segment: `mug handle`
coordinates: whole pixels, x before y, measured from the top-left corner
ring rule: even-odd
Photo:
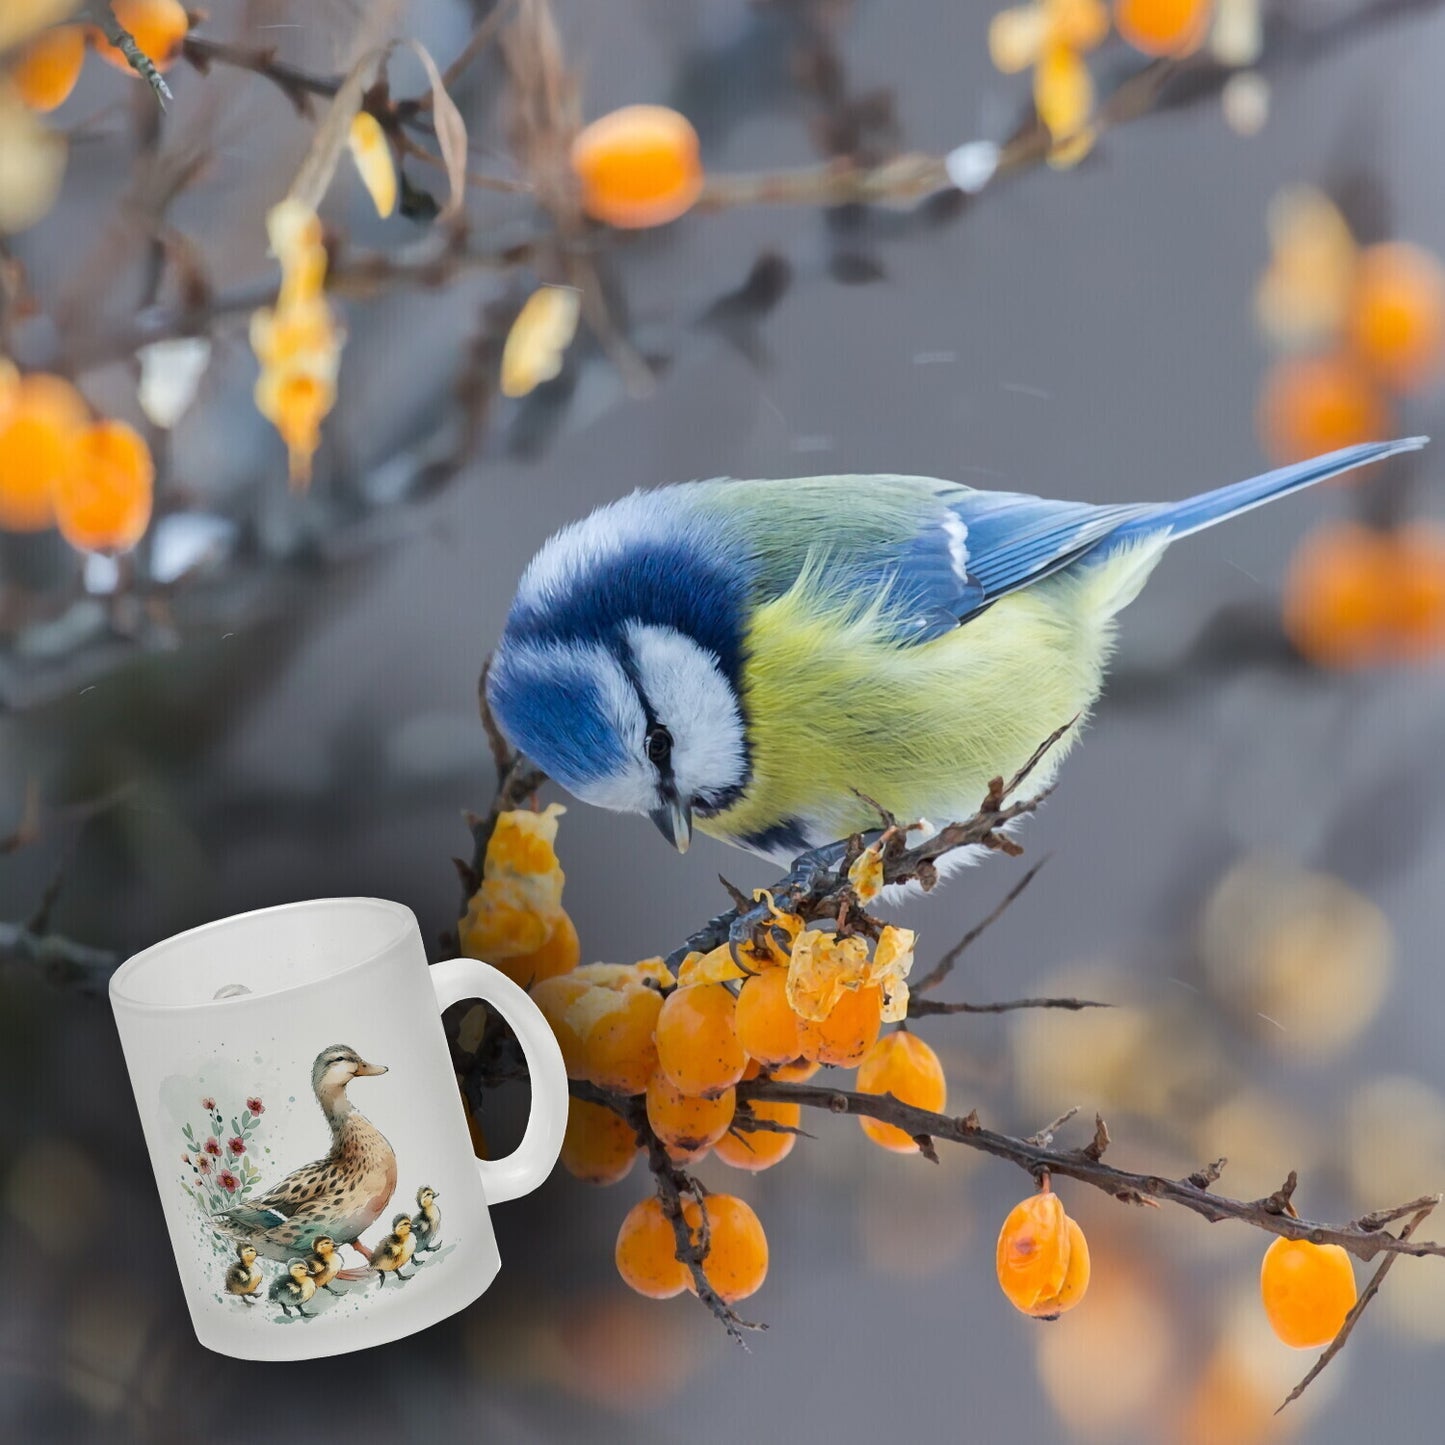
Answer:
[[[532,1094],[531,1108],[524,1136],[515,1151],[497,1161],[476,1160],[489,1206],[533,1192],[547,1179],[559,1155],[568,1118],[569,1100],[567,1077],[559,1044],[541,1012],[525,991],[493,967],[468,957],[434,963],[429,969],[440,1008],[475,997],[496,1009],[510,1026],[520,1043],[529,1071]]]

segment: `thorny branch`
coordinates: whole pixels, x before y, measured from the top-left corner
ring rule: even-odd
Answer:
[[[1025,798],[1014,797],[1044,757],[1073,725],[1072,719],[1049,736],[1011,779],[994,778],[979,810],[970,819],[946,824],[924,841],[909,848],[906,841],[908,830],[884,815],[884,827],[869,834],[859,834],[801,855],[789,873],[765,890],[780,909],[797,914],[806,921],[837,918],[845,905],[854,909],[858,927],[872,921],[857,910],[858,900],[848,877],[849,868],[868,844],[880,844],[884,887],[915,882],[928,891],[937,880],[937,860],[960,848],[977,846],[1015,856],[1023,850],[1004,830],[1014,821],[1036,810],[1052,790],[1044,788]],[[772,914],[765,900],[745,909],[739,905],[713,918],[666,958],[674,975],[689,952],[709,952],[725,943],[743,943],[768,925]]]
[[[1114,1006],[1107,1002],[1069,997],[1030,997],[984,1004],[960,1001],[950,1002],[910,997],[908,1013],[911,1018],[929,1016],[963,1014],[998,1014],[1027,1009],[1052,1009],[1078,1011],[1093,1008],[1108,1008]]]
[[[0,956],[35,968],[52,984],[83,994],[103,994],[107,980],[121,960],[112,951],[87,945],[57,934],[34,930],[28,925],[0,921]]]
[[[1312,1382],[1344,1347],[1365,1309],[1377,1295],[1385,1277],[1399,1256],[1399,1252],[1392,1252],[1383,1259],[1366,1285],[1334,1338],[1276,1411],[1276,1415],[1302,1395]],[[1396,1237],[1402,1241],[1410,1239],[1416,1229],[1430,1214],[1440,1201],[1440,1195],[1421,1198],[1386,1214],[1397,1217],[1409,1211],[1412,1215]]]
[[[945,980],[964,953],[977,939],[1003,915],[1033,881],[1048,861],[1048,854],[1033,865],[1009,891],[998,905],[946,952],[933,969],[913,986],[914,995],[929,991]]]
[[[669,1158],[665,1147],[650,1128],[643,1096],[622,1097],[581,1081],[571,1081],[570,1091],[575,1097],[610,1108],[634,1129],[640,1146],[647,1151],[649,1169],[654,1177],[663,1213],[672,1226],[676,1243],[676,1258],[688,1267],[697,1297],[725,1327],[730,1335],[746,1348],[744,1332],[766,1330],[766,1324],[747,1321],[716,1293],[702,1268],[709,1246],[706,1188]],[[685,1197],[697,1201],[701,1215],[701,1228],[695,1244],[683,1213]]]
[[[1067,1177],[1100,1190],[1123,1203],[1151,1206],[1164,1201],[1186,1209],[1213,1223],[1231,1219],[1285,1238],[1339,1246],[1366,1263],[1379,1255],[1445,1256],[1445,1243],[1415,1241],[1407,1231],[1392,1235],[1380,1221],[1434,1206],[1440,1196],[1418,1200],[1382,1215],[1367,1215],[1341,1226],[1294,1217],[1286,1210],[1290,1190],[1249,1202],[1211,1193],[1201,1174],[1181,1179],[1121,1170],[1103,1162],[1108,1130],[1096,1131],[1094,1143],[1083,1149],[1063,1150],[1042,1141],[1050,1131],[1027,1140],[984,1129],[975,1110],[964,1116],[952,1117],[902,1103],[891,1095],[879,1096],[806,1084],[788,1083],[761,1078],[736,1085],[738,1098],[800,1104],[834,1113],[868,1117],[896,1126],[911,1137],[954,1142],[1009,1161],[1035,1176]]]

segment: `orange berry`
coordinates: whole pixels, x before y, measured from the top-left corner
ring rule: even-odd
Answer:
[[[1289,567],[1284,585],[1283,626],[1291,644],[1307,659],[1324,666],[1347,667],[1378,660],[1386,648],[1393,583],[1390,545],[1378,532],[1355,523],[1338,523],[1319,528],[1300,544]]]
[[[1338,1245],[1317,1245],[1308,1241],[1278,1238],[1265,1251],[1261,1272],[1261,1296],[1270,1327],[1283,1343],[1298,1350],[1323,1347],[1335,1338],[1356,1301],[1356,1285],[1349,1254]]]
[[[745,981],[737,998],[736,1021],[738,1039],[745,1051],[754,1059],[767,1066],[785,1065],[801,1055],[801,1043],[798,1019],[787,1000],[787,970],[769,967]]]
[[[87,405],[72,385],[58,376],[34,374],[21,377],[15,384],[0,426],[0,529],[19,532],[44,530],[54,523],[54,490],[75,467],[78,438],[90,419]]]
[[[641,228],[665,224],[684,214],[696,201],[704,185],[697,134],[685,117],[664,106],[634,105],[613,112],[588,125],[574,138],[570,164],[580,183],[582,207],[591,217],[621,228]]]
[[[813,1077],[821,1066],[819,1061],[800,1058],[791,1063],[775,1067],[768,1070],[769,1077],[780,1082],[805,1082]]]
[[[33,111],[44,113],[58,108],[72,93],[82,69],[85,51],[85,36],[81,27],[72,25],[56,27],[42,32],[23,48],[13,66],[11,76],[22,103]]]
[[[794,1133],[767,1129],[750,1130],[732,1129],[714,1144],[713,1149],[718,1158],[732,1167],[754,1172],[769,1168],[783,1159],[792,1151],[797,1137]],[[757,1119],[769,1121],[795,1129],[800,1125],[801,1105],[760,1100],[751,1103],[751,1113]]]
[[[1053,1319],[1078,1304],[1087,1289],[1090,1273],[1089,1249],[1081,1228],[1065,1214],[1061,1200],[1046,1189],[1022,1201],[1007,1216],[997,1241],[996,1268],[1001,1289],[1018,1310],[1037,1318]]]
[[[710,1194],[705,1199],[708,1248],[702,1264],[703,1272],[710,1285],[724,1301],[730,1304],[750,1296],[762,1285],[767,1273],[769,1259],[766,1235],[754,1211],[741,1199],[726,1194]],[[703,1209],[695,1199],[684,1203],[683,1212],[694,1247],[702,1240]],[[695,1284],[689,1270],[685,1284],[688,1289],[695,1292]]]
[[[568,1017],[568,1010],[593,986],[584,980],[565,973],[542,980],[531,989],[531,996],[551,1028],[560,1046],[568,1076],[577,1080],[585,1077],[581,1037]]]
[[[1115,23],[1121,37],[1136,50],[1151,56],[1184,56],[1197,48],[1207,33],[1214,0],[1115,0],[1114,11]]]
[[[1408,243],[1391,242],[1368,247],[1359,256],[1347,318],[1348,336],[1357,356],[1389,387],[1406,392],[1418,390],[1437,376],[1445,356],[1445,270],[1433,255]]]
[[[750,1057],[742,1075],[742,1081],[748,1081],[758,1077],[762,1072],[762,1067],[758,1060]]]
[[[676,1150],[690,1152],[710,1147],[726,1133],[732,1122],[736,1101],[735,1090],[730,1087],[712,1099],[685,1094],[675,1087],[660,1068],[648,1083],[646,1093],[647,1116],[654,1133],[667,1145]]]
[[[804,1058],[821,1063],[847,1067],[856,1066],[877,1040],[880,1032],[882,1003],[880,988],[845,989],[825,1021],[800,1020],[801,1051]]]
[[[685,1094],[715,1096],[739,1082],[748,1061],[736,1031],[736,1000],[723,984],[699,984],[675,988],[663,1004],[655,1027],[658,1064],[675,1087]]]
[[[613,1110],[605,1106],[573,1097],[569,1102],[569,1115],[560,1156],[564,1166],[575,1178],[598,1185],[608,1185],[618,1182],[628,1174],[638,1154],[637,1138],[632,1128]]]
[[[577,967],[580,960],[580,941],[571,918],[563,911],[559,916],[551,935],[540,947],[531,952],[508,958],[498,958],[492,965],[524,988],[551,977],[568,973]]]
[[[189,29],[187,12],[179,0],[113,0],[113,13],[122,26],[131,34],[140,50],[153,62],[158,71],[165,72],[174,60]],[[97,52],[105,61],[128,74],[135,73],[123,53],[107,41],[100,31],[92,29],[91,37]]]
[[[635,982],[619,989],[593,988],[567,1012],[574,1021],[580,1017],[581,1059],[587,1077],[599,1087],[630,1095],[643,1093],[658,1064],[658,1051],[654,1038],[663,998],[656,990]]]
[[[1391,434],[1392,424],[1389,408],[1361,363],[1344,353],[1319,356],[1286,358],[1276,363],[1265,382],[1259,401],[1257,419],[1261,440],[1267,452],[1282,465]]]
[[[118,552],[128,550],[141,539],[150,521],[153,501],[154,464],[146,441],[133,427],[119,421],[101,421],[79,434],[75,465],[56,482],[53,497],[56,522],[66,541],[80,551]]]
[[[1394,650],[1404,658],[1420,658],[1440,652],[1445,646],[1445,529],[1425,523],[1414,523],[1400,530],[1394,537],[1393,595],[1392,622]]]
[[[875,1043],[859,1065],[856,1084],[858,1091],[866,1094],[891,1095],[903,1102],[924,1109],[942,1111],[946,1101],[946,1083],[942,1065],[933,1049],[916,1035],[905,1030],[896,1030]],[[918,1146],[912,1136],[898,1127],[860,1116],[859,1122],[865,1135],[883,1148],[902,1153],[918,1152]]]
[[[711,1146],[705,1145],[690,1149],[680,1147],[669,1144],[664,1144],[664,1150],[671,1163],[677,1166],[686,1166],[694,1164],[707,1157],[711,1150]]]
[[[629,1211],[621,1226],[615,1248],[615,1263],[624,1282],[637,1293],[656,1299],[666,1299],[681,1293],[690,1283],[690,1271],[676,1256],[677,1246],[673,1226],[664,1214],[659,1199],[652,1197],[640,1202]]]

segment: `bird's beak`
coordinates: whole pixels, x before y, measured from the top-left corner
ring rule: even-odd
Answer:
[[[373,1076],[382,1075],[388,1072],[388,1066],[363,1062],[357,1066],[355,1072],[356,1076]]]
[[[678,797],[670,797],[664,806],[650,812],[651,819],[665,838],[681,853],[686,853],[690,844],[692,831],[692,815],[690,807]]]

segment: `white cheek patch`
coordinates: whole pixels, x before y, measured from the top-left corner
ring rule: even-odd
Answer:
[[[638,680],[658,720],[668,728],[673,737],[672,768],[679,795],[686,801],[696,795],[714,798],[746,781],[747,759],[743,722],[734,691],[722,672],[716,655],[685,635],[670,627],[633,623],[625,632],[634,657]]]
[[[646,716],[635,689],[615,656],[603,647],[590,647],[585,652],[585,665],[597,689],[603,714],[621,741],[628,760],[623,771],[576,786],[573,791],[584,802],[613,811],[641,813],[654,809],[659,804],[655,771],[644,757],[644,743],[647,726]]]

